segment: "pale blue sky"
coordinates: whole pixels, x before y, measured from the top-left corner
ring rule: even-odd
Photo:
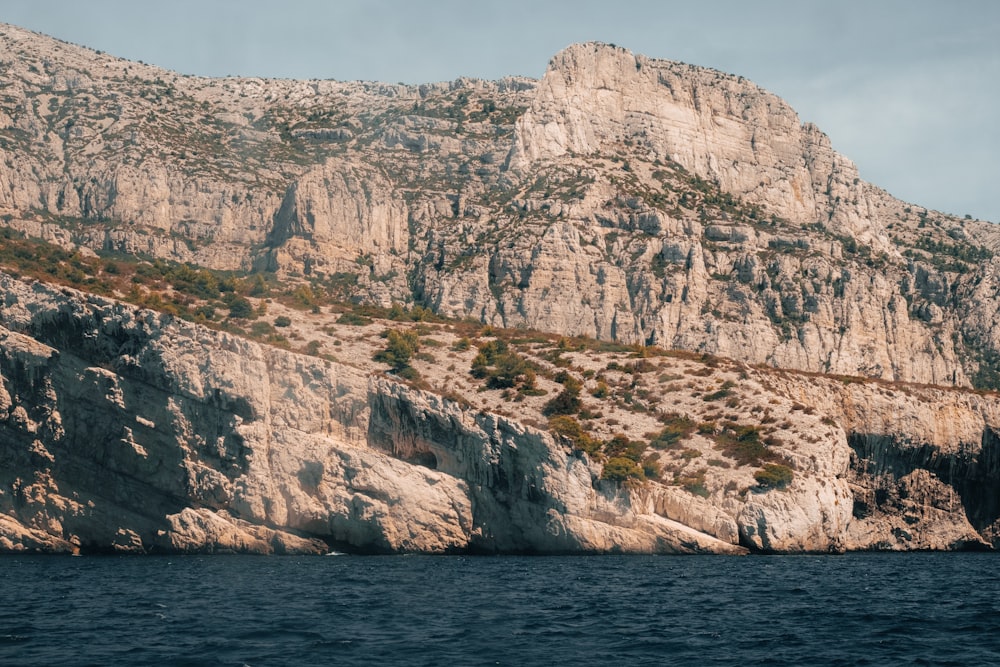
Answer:
[[[1000,172],[1000,133],[997,122],[1000,93],[1000,2],[993,0],[842,0],[838,2],[807,0],[602,1],[284,0],[280,3],[249,0],[174,0],[162,3],[117,0],[0,0],[0,20],[119,55],[190,74],[428,82],[467,76],[497,78],[510,73],[540,78],[551,55],[572,42],[591,40],[611,42],[649,56],[684,61],[746,76],[789,101],[803,119],[814,122],[831,137],[835,147],[858,164],[862,176],[904,199],[947,212],[1000,221],[996,179]]]

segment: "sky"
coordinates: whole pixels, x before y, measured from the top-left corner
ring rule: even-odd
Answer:
[[[174,0],[156,3],[125,0],[0,0],[0,20],[122,57],[157,65],[185,74],[364,80],[416,83],[450,80],[463,76],[494,79],[509,75],[542,76],[550,58],[570,43],[595,40],[617,44],[651,57],[677,60],[741,75],[788,100],[803,121],[813,122],[830,137],[835,149],[855,162],[863,178],[912,203],[949,213],[1000,222],[1000,127],[1000,0],[755,0],[323,0]]]

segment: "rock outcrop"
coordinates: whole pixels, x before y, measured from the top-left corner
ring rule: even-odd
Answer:
[[[657,515],[638,513],[617,487],[597,483],[595,464],[555,443],[549,434],[491,414],[470,413],[454,403],[386,379],[369,380],[351,367],[270,348],[118,303],[22,284],[3,276],[2,346],[3,478],[0,482],[0,547],[6,550],[317,552],[333,547],[373,552],[521,551],[526,552],[741,552],[731,534],[726,542]]]
[[[794,110],[782,100],[739,77],[699,67],[636,56],[626,49],[591,43],[571,46],[553,58],[529,109],[519,121],[510,165],[522,169],[569,154],[586,155],[617,153],[622,145],[634,144],[652,160],[675,161],[693,173],[716,183],[722,190],[742,197],[788,220],[828,222],[882,252],[892,249],[881,220],[869,214],[870,203],[853,164],[833,151],[828,138],[814,126],[801,124]]]
[[[782,429],[811,434],[773,445],[796,472],[785,491],[746,485],[753,468],[718,468],[702,496],[660,481],[628,486],[602,479],[601,466],[545,429],[521,421],[348,365],[270,347],[106,299],[0,276],[5,301],[0,313],[0,457],[0,548],[6,551],[74,551],[316,553],[333,548],[367,552],[708,553],[840,551],[846,549],[965,548],[992,544],[1000,516],[1000,469],[996,455],[1000,405],[994,397],[940,389],[892,389],[876,385],[752,370],[742,382],[752,414],[778,407],[788,418]]]

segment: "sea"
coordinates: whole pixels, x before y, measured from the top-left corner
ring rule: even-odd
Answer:
[[[986,553],[870,553],[829,556],[578,556],[574,557],[454,556],[0,556],[0,665],[365,665],[572,665],[1000,665],[1000,556]]]

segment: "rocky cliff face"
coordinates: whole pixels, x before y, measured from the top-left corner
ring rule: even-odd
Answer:
[[[885,251],[891,247],[882,222],[869,214],[870,203],[853,164],[833,151],[829,141],[815,126],[801,124],[795,112],[785,102],[742,78],[707,69],[637,56],[625,49],[598,44],[581,44],[568,48],[553,59],[530,108],[519,121],[511,163],[515,168],[528,168],[535,163],[559,158],[569,154],[584,155],[615,153],[623,144],[651,160],[673,161],[749,203],[760,204],[776,215],[795,221],[829,221],[875,249]]]
[[[629,485],[602,479],[601,466],[545,428],[527,425],[535,408],[525,404],[518,419],[398,382],[351,365],[276,349],[105,299],[0,277],[5,300],[0,316],[0,433],[3,476],[0,482],[0,548],[6,551],[319,552],[333,548],[373,552],[526,552],[739,553],[748,549],[785,552],[985,546],[995,541],[1000,510],[995,501],[1000,475],[995,456],[1000,405],[994,397],[937,389],[909,389],[744,369],[739,391],[744,402],[730,418],[783,423],[772,447],[796,472],[784,491],[753,485],[753,467],[725,462],[732,452],[713,452],[712,436],[692,436],[683,450],[659,458],[664,466],[681,465],[675,478]],[[667,369],[716,382],[735,372],[680,360]],[[701,466],[698,494],[679,486],[703,457],[716,456],[710,476]],[[677,391],[662,398],[663,406],[684,407]],[[685,408],[695,414],[712,406],[697,397]],[[643,417],[626,429],[643,428]]]
[[[901,202],[859,179],[855,167],[780,99],[739,76],[640,56],[605,44],[574,45],[556,56],[542,80],[472,81],[411,87],[376,84],[192,78],[113,58],[7,26],[0,33],[9,57],[3,67],[6,92],[0,116],[5,159],[0,168],[0,202],[10,226],[71,246],[156,256],[221,269],[270,270],[283,277],[304,277],[346,296],[384,305],[414,300],[452,317],[473,317],[489,323],[698,350],[778,367],[967,386],[994,375],[998,348],[996,267],[992,258],[1000,238],[991,224],[956,219]]]
[[[518,122],[509,162],[512,173],[546,175],[545,191],[521,203],[529,218],[547,219],[535,238],[493,251],[491,259],[452,275],[430,274],[444,298],[437,306],[454,314],[468,314],[462,304],[479,301],[487,286],[496,297],[496,309],[484,308],[485,317],[499,323],[702,350],[773,366],[965,386],[978,367],[959,335],[982,342],[992,337],[977,326],[974,334],[953,311],[956,301],[916,286],[992,284],[993,264],[951,267],[974,277],[939,271],[900,254],[916,241],[902,232],[915,219],[912,209],[859,179],[853,164],[833,151],[828,140],[814,127],[800,124],[794,112],[781,100],[740,78],[685,65],[651,60],[603,45],[572,46],[553,60],[529,108]],[[954,220],[943,223],[965,242],[995,243],[994,230],[978,225],[979,238],[966,234]],[[563,178],[574,183],[570,193],[558,191]],[[459,282],[461,300],[452,297]]]
[[[618,488],[596,485],[594,464],[556,444],[549,434],[491,414],[471,413],[448,401],[385,379],[368,379],[352,367],[277,350],[108,301],[26,285],[4,277],[2,378],[4,480],[0,484],[0,547],[4,550],[52,550],[318,552],[334,547],[377,552],[523,551],[538,552],[741,552],[741,548],[651,513],[638,513]]]
[[[0,550],[56,550],[315,552],[331,548],[377,551],[675,552],[808,551],[977,547],[996,543],[998,533],[996,396],[900,383],[987,388],[1000,387],[1000,293],[996,227],[911,206],[860,180],[853,165],[780,99],[740,77],[641,56],[604,44],[575,45],[555,56],[542,80],[459,81],[421,86],[186,77],[0,25],[0,213],[5,227],[71,250],[173,261],[304,286],[329,300],[382,305],[419,304],[456,319],[716,355],[660,362],[658,379],[614,369],[620,358],[571,353],[573,371],[596,397],[607,379],[612,399],[584,408],[586,427],[605,440],[650,441],[643,454],[663,475],[640,484],[603,479],[601,456],[586,453],[544,422],[544,399],[472,384],[464,371],[423,366],[424,388],[388,379],[370,359],[381,342],[287,310],[292,330],[315,345],[293,353],[115,301],[2,275],[0,320]],[[677,413],[690,421],[682,448],[661,450],[649,436]],[[550,394],[561,391],[549,356],[527,346]],[[769,460],[783,461],[780,481],[759,482],[755,468]],[[772,439],[751,457],[741,450],[759,436]],[[851,376],[847,379],[779,372],[774,368]],[[703,397],[727,394],[738,386],[734,405]]]

